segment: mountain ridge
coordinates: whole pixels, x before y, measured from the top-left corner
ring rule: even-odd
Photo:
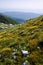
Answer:
[[[4,12],[3,14],[8,16],[14,19],[19,19],[23,20],[23,22],[28,19],[38,17],[40,14],[28,12],[27,13],[25,12]]]

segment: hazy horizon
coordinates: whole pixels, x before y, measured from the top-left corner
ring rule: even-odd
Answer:
[[[37,13],[41,13],[42,15],[43,11],[43,0],[0,0],[0,12],[28,12]]]

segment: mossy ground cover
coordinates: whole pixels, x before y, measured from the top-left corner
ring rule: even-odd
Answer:
[[[28,65],[43,65],[43,16],[40,16],[40,17],[28,20],[24,23],[22,24],[18,24],[11,28],[9,28],[5,30],[0,31],[0,65],[21,65],[24,63],[22,62],[28,61],[26,62],[27,64]],[[29,52],[31,53],[27,55],[26,56],[22,54],[21,50],[25,50]],[[12,53],[15,53],[16,51],[16,58],[14,58],[14,54]]]

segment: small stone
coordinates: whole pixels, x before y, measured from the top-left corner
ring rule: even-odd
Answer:
[[[22,54],[27,55],[31,53],[25,50],[21,50]]]

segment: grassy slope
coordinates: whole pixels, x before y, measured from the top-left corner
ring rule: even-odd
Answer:
[[[43,45],[42,46],[38,43],[42,42],[43,43],[43,16],[40,16],[40,17],[32,19],[26,21],[26,23],[19,25],[21,24],[16,25],[12,28],[7,29],[3,31],[0,31],[0,53],[4,54],[3,55],[3,56],[0,60],[0,64],[5,65],[9,65],[7,64],[12,65],[18,65],[16,64],[21,65],[22,65],[22,61],[23,62],[26,60],[28,60],[28,65],[43,65]],[[30,55],[26,56],[28,57],[22,56],[21,51],[22,50],[24,50],[22,49],[27,50],[30,52]],[[17,61],[14,60],[13,57],[12,53],[14,52],[15,50],[17,53],[18,54],[16,59]],[[40,47],[39,49],[37,48]],[[4,60],[2,59],[4,58]],[[3,60],[3,63],[2,61]]]

